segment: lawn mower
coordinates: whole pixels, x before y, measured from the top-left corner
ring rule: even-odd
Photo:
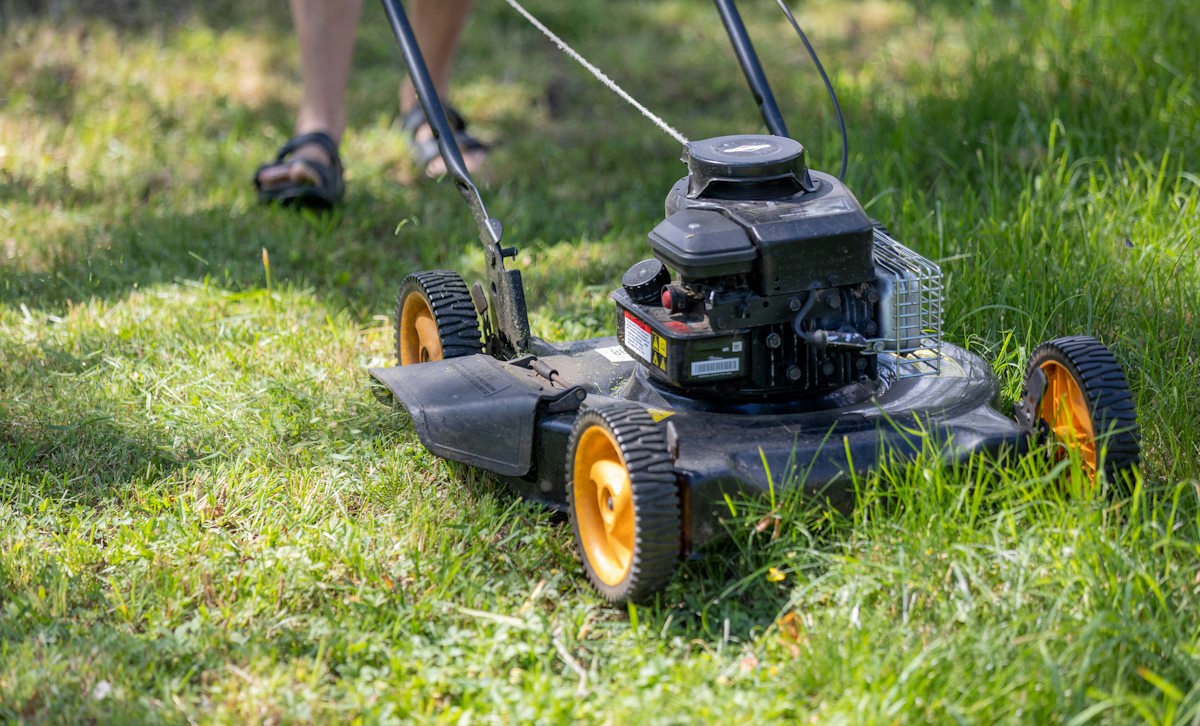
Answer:
[[[1138,460],[1138,434],[1133,401],[1124,375],[1108,348],[1092,337],[1072,337],[1046,341],[1031,354],[1021,396],[1010,417],[997,411],[999,382],[985,360],[942,339],[942,278],[939,266],[904,245],[866,213],[841,178],[809,168],[804,147],[791,138],[733,0],[714,0],[769,134],[747,133],[687,142],[682,151],[687,173],[666,192],[665,217],[647,233],[651,256],[630,266],[612,294],[616,336],[553,344],[531,335],[520,271],[470,176],[399,0],[382,0],[407,68],[453,181],[472,210],[484,249],[486,279],[469,286],[456,271],[418,271],[402,281],[395,312],[397,366],[371,370],[380,397],[407,410],[422,444],[436,455],[494,473],[521,495],[567,512],[585,575],[601,596],[614,603],[645,598],[668,584],[679,561],[723,535],[728,501],[798,488],[837,505],[853,506],[852,476],[882,462],[912,456],[930,444],[947,463],[1023,452],[1042,442],[1057,456],[1075,456],[1093,477],[1125,477]],[[811,48],[784,3],[780,3],[807,47]]]

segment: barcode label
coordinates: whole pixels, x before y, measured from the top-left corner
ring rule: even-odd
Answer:
[[[691,375],[694,377],[699,377],[738,372],[740,365],[740,360],[737,358],[725,358],[694,362],[691,365]]]

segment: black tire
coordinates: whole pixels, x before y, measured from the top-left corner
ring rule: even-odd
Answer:
[[[477,315],[466,284],[458,273],[447,270],[435,270],[410,274],[402,283],[397,299],[394,318],[396,355],[400,365],[405,365],[439,359],[460,357],[482,352],[483,348]],[[417,334],[412,325],[412,314],[431,317],[436,329],[436,347],[427,339],[411,337]],[[406,320],[405,312],[406,303],[412,307],[424,303],[425,309],[412,313]]]
[[[1108,481],[1120,485],[1127,483],[1127,478],[1140,459],[1139,432],[1134,401],[1124,372],[1109,349],[1097,339],[1089,336],[1074,336],[1051,340],[1040,345],[1033,352],[1026,367],[1023,399],[1028,396],[1029,382],[1035,370],[1044,369],[1049,364],[1057,364],[1069,374],[1082,393],[1091,426],[1091,442],[1098,460],[1102,449],[1105,456],[1092,464],[1096,471],[1102,470]],[[1039,429],[1053,436],[1052,422],[1048,420],[1043,406],[1035,414]],[[1048,390],[1043,397],[1043,405],[1047,402]],[[1065,446],[1069,443],[1059,439],[1059,443]]]
[[[575,538],[576,550],[591,584],[602,597],[614,604],[641,600],[661,590],[671,579],[679,559],[682,537],[681,511],[678,485],[663,429],[640,407],[628,404],[608,403],[583,411],[576,420],[567,448],[567,495],[568,513]],[[584,501],[577,501],[575,484],[577,467],[587,467],[591,449],[598,436],[597,431],[608,435],[607,443],[613,444],[627,475],[630,493],[632,536],[631,555],[622,578],[604,577],[603,562],[593,562],[590,553],[598,547],[594,528],[589,530],[586,523],[600,515],[598,498],[605,489],[591,477],[579,489],[585,493]],[[609,513],[613,512],[613,498],[609,495],[607,502]],[[589,508],[589,493],[597,494],[590,501],[596,506]],[[616,519],[624,514],[611,514]]]

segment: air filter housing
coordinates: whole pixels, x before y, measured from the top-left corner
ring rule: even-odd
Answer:
[[[790,196],[812,188],[805,162],[804,147],[798,142],[790,138],[762,135],[738,135],[719,137],[692,142],[686,148],[682,159],[688,166],[688,197],[694,199],[705,197],[716,199],[773,199]]]
[[[803,145],[791,139],[767,135],[738,135],[695,141],[687,145],[683,158],[688,166],[688,176],[678,181],[666,197],[666,218],[650,232],[649,242],[657,257],[679,273],[685,283],[742,274],[757,294],[766,296],[794,294],[812,289],[871,281],[874,276],[872,223],[847,187],[834,177],[807,169]]]

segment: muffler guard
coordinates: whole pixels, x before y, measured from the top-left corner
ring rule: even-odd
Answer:
[[[539,406],[558,402],[569,396],[576,408],[581,391],[555,388],[531,371],[480,354],[413,365],[371,369],[370,373],[387,391],[376,388],[377,394],[386,401],[392,397],[409,412],[421,443],[435,455],[508,476],[525,476],[531,469],[535,424]]]

